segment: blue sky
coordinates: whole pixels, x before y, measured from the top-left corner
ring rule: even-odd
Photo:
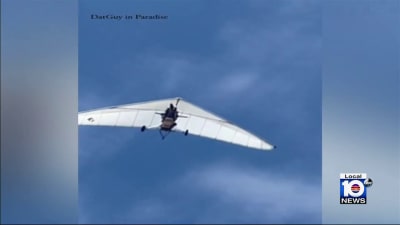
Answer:
[[[80,0],[79,5],[79,111],[101,107],[180,96],[193,103],[207,109],[268,140],[279,148],[269,152],[259,151],[203,138],[173,134],[162,142],[157,131],[141,133],[139,129],[104,127],[79,127],[79,206],[81,223],[302,223],[321,223],[321,5],[316,1],[145,1],[108,1]],[[90,14],[132,15],[157,13],[169,16],[167,21],[130,21],[90,20]]]

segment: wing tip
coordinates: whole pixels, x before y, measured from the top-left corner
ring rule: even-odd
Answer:
[[[264,148],[264,150],[273,150],[277,148],[277,146],[273,145],[270,147]]]
[[[269,146],[265,146],[260,149],[264,150],[269,151],[276,149],[276,145],[267,145]]]
[[[262,150],[273,150],[277,148],[277,146],[275,145],[270,144],[265,141],[263,141],[263,143],[261,147]]]

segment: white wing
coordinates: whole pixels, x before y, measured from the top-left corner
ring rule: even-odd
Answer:
[[[131,104],[110,107],[81,112],[78,115],[78,125],[105,126],[135,127],[145,126],[148,128],[153,128],[158,127],[161,123],[161,117],[158,113],[163,113],[170,103],[177,101],[174,99],[164,99],[166,100],[153,101]]]
[[[261,139],[247,131],[229,122],[222,118],[188,102],[179,98],[178,111],[180,116],[177,120],[177,126],[172,130],[184,132],[187,130],[191,134],[252,148],[266,150],[271,150],[275,148],[274,146]],[[145,126],[149,128],[157,128],[161,123],[161,116],[157,113],[163,113],[170,103],[176,104],[177,98],[169,99],[117,106],[78,113],[78,125],[110,126],[137,127]]]

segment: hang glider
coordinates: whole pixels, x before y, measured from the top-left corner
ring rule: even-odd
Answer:
[[[171,132],[181,132],[185,135],[195,135],[239,145],[251,148],[263,150],[273,150],[275,147],[251,133],[233,124],[222,118],[180,98],[172,98],[168,99],[144,102],[103,108],[78,113],[78,125],[101,126],[138,127],[142,132],[148,129],[158,129],[163,139]]]

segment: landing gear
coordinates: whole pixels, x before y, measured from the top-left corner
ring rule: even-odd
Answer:
[[[187,136],[189,132],[187,129],[184,133],[185,136]]]
[[[146,130],[146,126],[142,126],[141,128],[141,132],[144,132]]]

